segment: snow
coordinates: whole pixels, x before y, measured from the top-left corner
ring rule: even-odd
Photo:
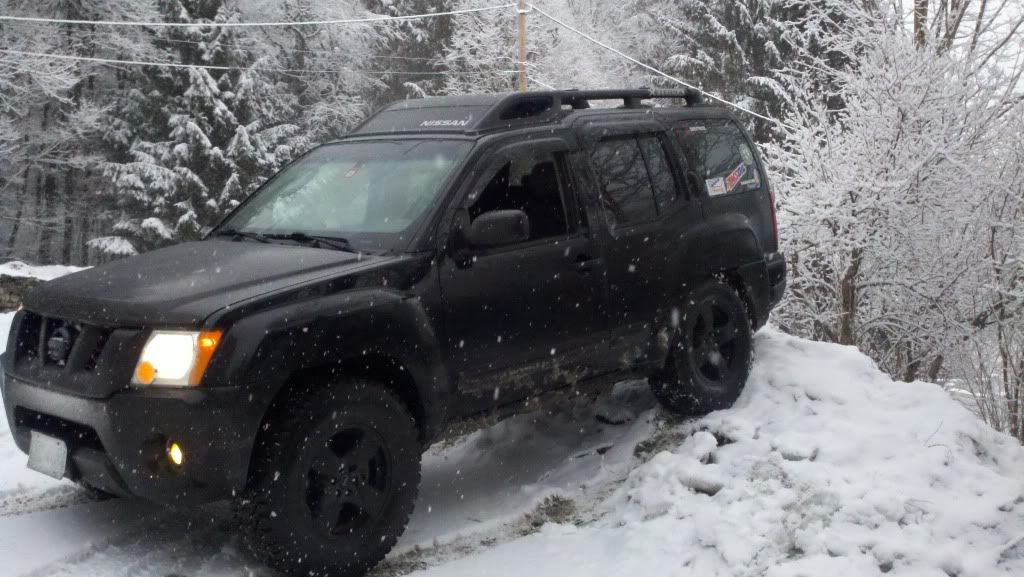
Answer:
[[[540,532],[419,573],[449,577],[486,575],[589,575],[659,574],[796,576],[801,575],[1020,575],[1024,570],[1024,451],[1013,439],[992,430],[934,384],[893,382],[855,349],[806,341],[768,330],[757,337],[757,361],[746,390],[735,407],[678,427],[687,440],[637,467],[608,498],[594,503],[599,519],[583,526],[550,525]]]
[[[425,456],[421,496],[408,530],[378,575],[412,573],[424,577],[555,575],[846,576],[1024,575],[1024,449],[1011,438],[990,429],[936,384],[894,382],[856,349],[802,340],[768,328],[756,336],[756,361],[745,392],[733,408],[685,422],[670,418],[655,407],[643,381],[623,382],[596,403],[565,402],[552,411],[524,414],[432,447]],[[187,511],[169,510],[125,498],[96,502],[69,483],[53,481],[25,469],[26,457],[15,448],[6,427],[0,427],[0,554],[6,575],[235,577],[272,574],[244,553],[229,528],[227,507],[222,503]],[[6,334],[12,314],[0,314],[0,337]]]
[[[31,277],[43,280],[50,280],[82,269],[78,267],[59,265],[49,265],[41,266],[31,265],[18,261],[13,261],[0,264],[0,276],[23,277]],[[6,332],[1,333],[6,335]]]

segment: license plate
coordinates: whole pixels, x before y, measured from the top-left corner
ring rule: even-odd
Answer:
[[[28,468],[58,479],[62,479],[66,472],[68,457],[67,444],[62,440],[33,431],[31,433]]]

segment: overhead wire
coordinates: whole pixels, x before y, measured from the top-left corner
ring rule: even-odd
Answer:
[[[515,7],[514,2],[499,5],[408,15],[377,15],[369,17],[346,19],[332,19],[308,21],[244,22],[206,22],[194,23],[96,20],[44,18],[40,17],[0,15],[0,21],[26,22],[71,25],[116,26],[130,26],[160,28],[174,27],[179,28],[212,27],[222,28],[314,26],[393,22],[494,11]]]
[[[130,65],[187,69],[200,69],[230,71],[253,71],[288,73],[341,73],[356,72],[368,74],[391,75],[419,75],[430,76],[447,74],[442,71],[400,71],[378,70],[340,69],[329,70],[317,69],[287,69],[267,67],[245,67],[164,62],[114,59],[51,53],[44,53],[14,50],[0,48],[0,54],[9,54],[19,56],[38,57],[116,65]],[[500,72],[515,72],[510,70]]]
[[[35,17],[0,15],[0,22],[5,21],[39,24],[91,25],[96,26],[125,26],[163,28],[170,27],[192,28],[197,27],[266,27],[330,25],[393,22],[494,11],[519,7],[514,2],[490,6],[402,16],[379,15],[361,18],[287,22],[214,22],[192,23],[61,19]],[[660,77],[698,92],[710,99],[751,116],[791,129],[796,128],[786,123],[715,95],[631,56],[558,18],[531,3],[528,7],[530,12],[535,12],[552,22],[592,43],[597,45]],[[28,52],[0,48],[0,53],[120,65],[132,65],[195,69],[224,70],[255,70],[286,73],[342,73],[354,70],[309,70],[250,67],[238,67],[111,59],[61,54]],[[369,74],[445,75],[444,71],[360,71]],[[535,82],[553,90],[552,86],[533,77]],[[307,51],[283,48],[295,52],[321,52],[330,53],[330,51]],[[193,42],[184,40],[170,40],[174,42]]]

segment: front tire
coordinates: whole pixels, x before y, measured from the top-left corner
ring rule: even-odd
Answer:
[[[316,387],[289,402],[294,404],[279,422],[274,422],[258,449],[253,477],[244,495],[235,504],[242,535],[251,552],[272,567],[292,576],[360,577],[385,557],[406,527],[416,499],[420,477],[421,450],[414,418],[402,401],[383,386],[358,382]]]
[[[730,407],[740,395],[749,374],[753,350],[752,326],[743,301],[731,287],[721,281],[708,281],[692,292],[679,309],[678,324],[674,329],[666,363],[663,369],[649,379],[653,394],[665,408],[681,416],[694,416]]]

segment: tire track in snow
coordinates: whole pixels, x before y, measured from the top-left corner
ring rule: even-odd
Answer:
[[[55,487],[45,488],[19,489],[0,492],[0,518],[31,514],[37,512],[74,506],[97,501],[97,497],[87,491],[73,485],[60,485]]]

